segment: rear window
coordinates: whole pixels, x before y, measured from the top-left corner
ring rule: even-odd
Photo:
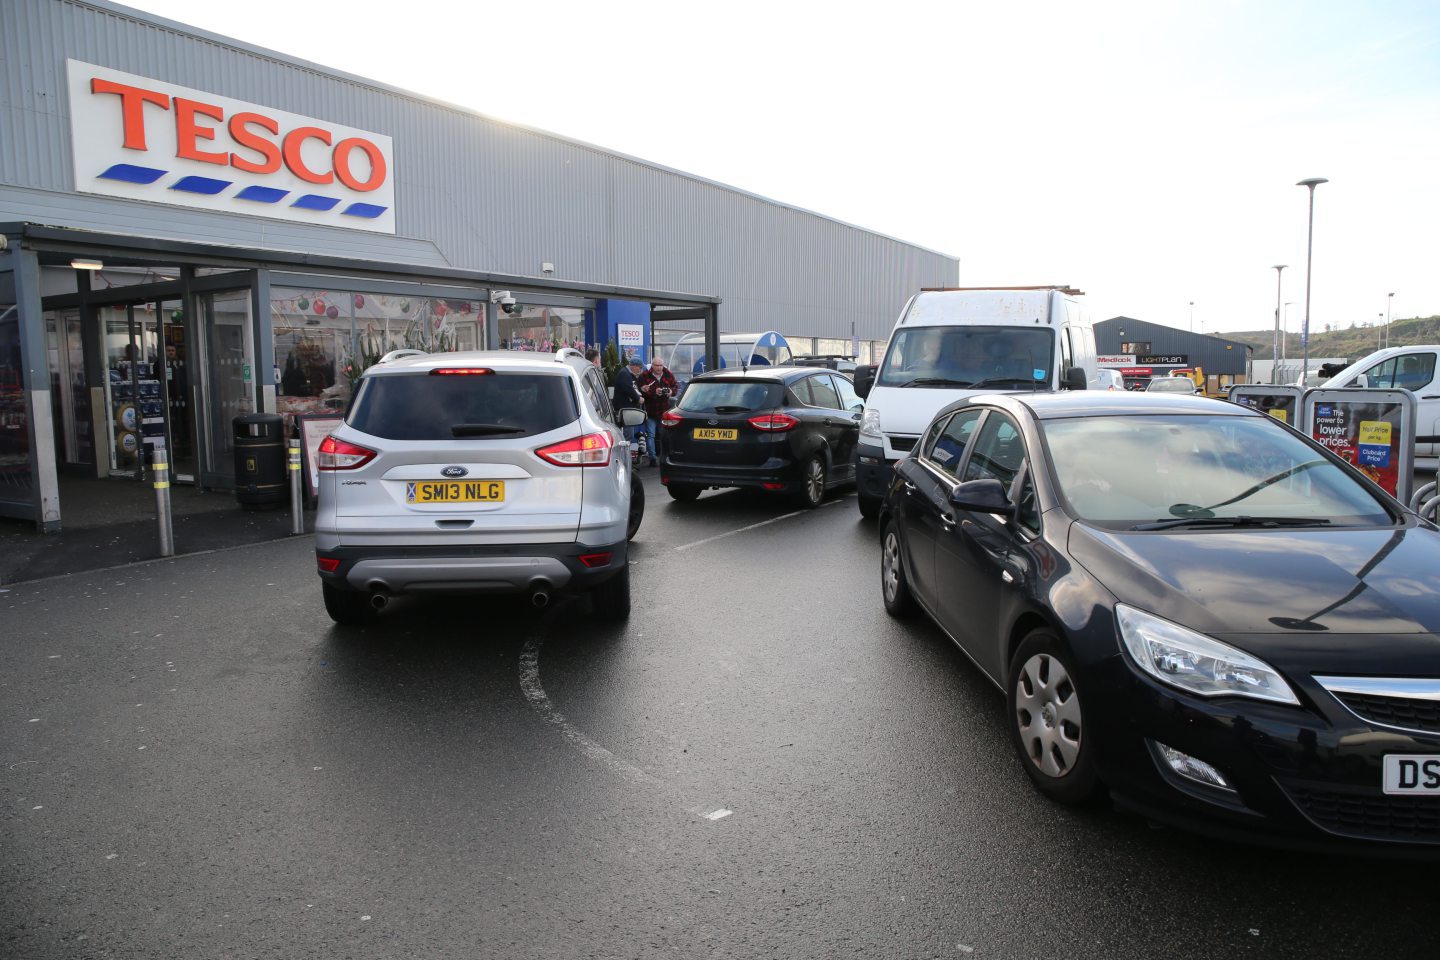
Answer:
[[[569,376],[526,373],[497,373],[486,375],[434,375],[420,373],[364,377],[347,421],[350,426],[374,436],[399,440],[447,440],[457,438],[513,438],[545,433],[578,419],[578,411]]]
[[[692,381],[680,400],[679,409],[695,413],[736,413],[782,406],[783,386],[776,382],[738,381]]]

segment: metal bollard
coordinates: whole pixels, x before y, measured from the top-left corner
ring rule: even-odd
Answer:
[[[292,534],[298,535],[304,533],[304,522],[302,492],[301,459],[301,451],[299,439],[290,439],[287,444],[288,450],[288,466],[290,482],[290,493],[292,517]]]
[[[153,484],[156,494],[156,499],[160,553],[163,558],[173,556],[175,552],[170,493],[170,475],[167,450],[163,443],[157,443],[152,448],[152,464]]]

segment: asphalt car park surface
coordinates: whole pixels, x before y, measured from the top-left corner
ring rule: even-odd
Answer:
[[[308,537],[16,586],[0,596],[0,955],[11,957],[1004,957],[1429,956],[1433,866],[1298,854],[1210,841],[1107,810],[1058,808],[1032,790],[1005,740],[1002,696],[929,622],[892,622],[880,606],[877,532],[843,493],[816,511],[797,511],[784,500],[735,490],[672,504],[647,470],[648,512],[634,547],[633,613],[623,626],[595,624],[582,598],[535,612],[519,601],[395,601],[375,626],[347,631],[325,617]]]

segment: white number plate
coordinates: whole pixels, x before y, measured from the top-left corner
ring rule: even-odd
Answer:
[[[1383,790],[1385,794],[1430,795],[1440,798],[1440,755],[1385,755],[1384,760],[1384,775]]]

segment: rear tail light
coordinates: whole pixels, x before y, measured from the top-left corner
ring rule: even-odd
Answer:
[[[661,417],[661,423],[662,427],[674,427],[680,424],[684,418],[672,410],[666,410]]]
[[[613,552],[602,552],[600,553],[585,554],[579,556],[579,561],[587,568],[597,568],[609,565],[613,556]]]
[[[609,433],[599,432],[589,434],[537,449],[535,454],[548,462],[558,466],[605,466],[609,464],[613,439]]]
[[[337,570],[341,562],[340,558],[330,558],[317,556],[317,566],[320,571],[328,573],[332,573]]]
[[[495,373],[491,368],[457,368],[435,368],[430,371],[430,375],[491,375]]]
[[[375,451],[338,439],[328,435],[320,445],[317,458],[317,469],[323,471],[348,470],[358,468],[373,459],[376,455]]]
[[[789,430],[799,425],[800,421],[796,418],[784,413],[773,413],[760,415],[749,418],[747,422],[756,429],[764,431],[777,432]]]

